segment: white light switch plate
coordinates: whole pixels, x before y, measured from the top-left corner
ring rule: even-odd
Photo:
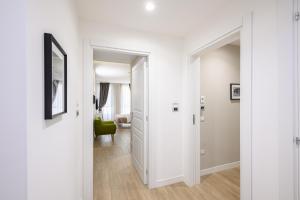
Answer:
[[[201,149],[200,153],[202,154],[200,155],[205,155],[206,154],[206,150],[205,149]]]
[[[203,105],[206,103],[206,97],[205,96],[201,96],[200,99],[200,104]]]
[[[200,119],[201,122],[204,122],[205,121],[205,117],[203,116],[201,116]]]

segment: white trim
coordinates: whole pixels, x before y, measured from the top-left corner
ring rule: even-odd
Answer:
[[[91,87],[93,87],[93,78],[91,69],[93,68],[87,66],[93,66],[92,61],[93,55],[93,51],[89,41],[85,40],[83,44],[84,45],[83,50],[83,90],[83,178],[82,176],[83,184],[83,200],[93,200],[93,126],[92,122],[93,118],[93,106],[91,98],[93,94],[93,90],[90,90]],[[92,134],[86,134],[90,132]]]
[[[155,183],[155,187],[161,187],[174,184],[176,183],[183,182],[184,178],[184,176],[182,175],[178,176],[172,178],[164,179],[157,180],[156,185]]]
[[[252,147],[253,113],[252,114],[253,106],[253,93],[252,89],[253,77],[253,19],[254,15],[252,11],[251,13],[243,17],[243,27],[241,33],[241,60],[240,77],[241,89],[243,92],[241,96],[240,109],[240,165],[241,171],[240,176],[241,200],[252,200],[253,196],[253,187],[252,176],[253,162]]]
[[[238,33],[240,33],[241,45],[241,87],[243,91],[241,98],[241,116],[240,133],[241,167],[241,200],[252,200],[252,160],[252,80],[253,58],[253,11],[243,17],[243,21],[241,25],[235,27],[231,30],[225,33],[192,52],[188,57],[188,66],[193,67],[195,62],[201,53],[209,49],[214,49],[220,45],[228,42],[228,38],[233,38]],[[200,181],[200,135],[200,119],[197,119],[201,116],[197,114],[196,117],[196,128],[193,130],[197,133],[191,133],[192,140],[197,142],[189,147],[194,155],[192,163],[193,169],[192,167],[193,178],[192,180],[186,179],[185,181],[191,186],[199,183]],[[197,110],[200,106],[200,101],[198,100],[195,106],[194,110]],[[200,97],[200,90],[196,89],[195,93]]]
[[[85,39],[83,43],[83,108],[83,171],[83,200],[93,200],[93,143],[94,139],[93,134],[93,106],[92,102],[93,90],[93,79],[92,75],[93,65],[93,49],[98,49],[115,52],[135,54],[135,55],[146,56],[148,59],[148,65],[151,69],[151,63],[152,59],[151,52],[145,51],[141,51],[128,49],[124,49],[112,46],[110,47],[98,42]],[[148,133],[148,159],[148,188],[155,188],[155,176],[154,178],[155,170],[154,172],[155,163],[153,163],[154,153],[155,149],[152,148],[154,143],[154,134],[150,134],[150,127]],[[147,123],[148,127],[151,123],[150,119],[150,115],[148,112],[149,119]]]
[[[238,167],[240,166],[240,161],[236,161],[238,162],[234,162],[221,165],[205,169],[201,170],[200,172],[200,176],[202,176],[215,173],[226,170]]]
[[[299,48],[299,43],[300,45],[299,38],[299,20],[298,22],[294,21],[293,26],[293,42],[294,40],[293,52],[294,60],[293,58],[294,72],[295,70],[294,77],[294,83],[295,87],[294,91],[295,95],[294,106],[296,111],[294,114],[294,121],[295,126],[294,128],[293,140],[295,140],[294,138],[299,137],[300,131],[299,123],[300,119],[300,107],[299,103],[300,95],[299,91],[300,85],[299,55],[300,57]],[[300,176],[299,167],[300,169],[299,161],[300,163],[299,156],[299,148],[296,143],[295,141],[293,145],[294,145],[293,154],[294,152],[293,159],[294,177],[295,177],[293,182],[294,186],[294,200],[299,200],[300,198],[300,188],[299,190],[300,182]],[[292,14],[295,15],[295,13],[299,11],[299,0],[294,0],[293,3],[293,9]]]
[[[199,48],[198,48],[191,53],[190,52],[190,57],[193,58],[198,57],[202,54],[206,52],[207,50],[216,49],[232,42],[240,38],[240,34],[242,27],[242,25],[238,25],[231,30],[213,40]]]

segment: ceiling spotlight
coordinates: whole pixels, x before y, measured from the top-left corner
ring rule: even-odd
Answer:
[[[153,11],[155,8],[155,4],[152,2],[147,2],[145,7],[147,11]]]

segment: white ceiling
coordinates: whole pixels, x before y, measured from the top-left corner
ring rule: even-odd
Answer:
[[[147,31],[178,36],[183,36],[195,29],[204,21],[208,18],[213,17],[217,14],[218,10],[227,5],[237,0],[153,0],[156,5],[156,9],[152,12],[145,11],[145,0],[76,0],[80,18],[99,22],[109,24],[117,25],[138,30]]]
[[[96,74],[96,82],[101,82],[120,83],[129,83],[130,81],[130,74],[131,68],[129,64],[119,63],[108,62],[100,61],[94,61],[94,67]]]
[[[131,64],[137,57],[137,55],[135,55],[129,54],[116,52],[112,51],[104,50],[95,49],[93,52],[93,54],[94,60],[98,61],[102,61],[111,62],[120,63]]]

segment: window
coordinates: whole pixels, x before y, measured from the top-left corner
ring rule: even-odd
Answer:
[[[121,114],[130,114],[131,108],[131,97],[130,88],[129,84],[122,84],[121,87],[121,100],[120,102],[121,106],[120,104],[121,110]]]

